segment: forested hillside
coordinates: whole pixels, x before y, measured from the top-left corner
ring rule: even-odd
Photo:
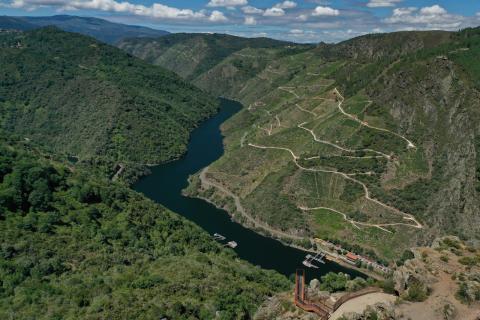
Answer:
[[[356,251],[368,253],[372,258],[398,259],[404,249],[420,243],[428,243],[438,235],[454,234],[466,239],[478,238],[480,221],[478,192],[479,104],[478,66],[473,62],[480,58],[480,32],[478,28],[456,32],[403,32],[362,36],[335,45],[320,44],[314,48],[293,45],[280,47],[245,47],[231,54],[195,77],[194,84],[210,92],[239,100],[247,107],[224,125],[227,148],[225,155],[204,172],[203,178],[207,183],[194,179],[197,195],[207,196],[221,204],[226,194],[207,187],[213,182],[239,197],[244,212],[266,225],[296,236],[327,239],[346,246],[361,245]],[[163,59],[162,49],[142,38],[143,48],[137,47],[133,53],[178,72]],[[231,213],[240,221],[247,222],[241,211]],[[172,48],[167,43],[165,53]]]
[[[245,48],[283,48],[294,44],[290,43],[266,38],[243,38],[225,34],[195,34],[179,33],[156,38],[137,38],[125,39],[116,45],[122,49],[151,63],[162,66],[177,73],[188,80],[193,80],[216,65],[229,56]],[[310,47],[306,45],[302,47]]]
[[[216,99],[184,81],[172,72],[148,64],[117,49],[85,36],[65,32],[53,27],[24,32],[0,32],[0,127],[9,132],[15,132],[24,138],[49,147],[52,151],[76,156],[81,160],[100,157],[115,161],[130,161],[138,163],[158,163],[176,158],[185,153],[190,131],[201,121],[216,112],[219,103]]]
[[[249,319],[264,298],[278,291],[288,289],[290,284],[285,277],[275,273],[262,270],[237,259],[233,251],[223,248],[201,229],[125,187],[96,177],[92,173],[67,165],[61,161],[52,161],[50,156],[32,142],[18,142],[19,136],[9,138],[5,132],[1,132],[0,139],[0,319],[33,319],[190,319]]]

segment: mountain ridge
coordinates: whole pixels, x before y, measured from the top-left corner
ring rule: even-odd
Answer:
[[[35,17],[25,16],[16,17],[10,16],[0,16],[0,29],[15,29],[25,31],[53,25],[65,31],[79,33],[96,38],[97,40],[111,44],[114,44],[122,39],[134,37],[161,36],[169,34],[167,31],[152,29],[147,27],[131,25],[121,24],[98,18],[66,15],[56,15],[54,16]]]

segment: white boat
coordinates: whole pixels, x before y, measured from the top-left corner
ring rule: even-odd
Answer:
[[[222,235],[218,233],[214,233],[214,235],[213,235],[216,240],[224,240],[227,238]]]
[[[227,243],[227,247],[228,246],[232,248],[236,248],[238,244],[234,241],[231,241]]]

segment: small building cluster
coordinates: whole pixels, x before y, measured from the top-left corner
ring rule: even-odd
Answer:
[[[333,254],[333,255],[346,262],[352,265],[359,266],[363,266],[367,268],[370,268],[375,271],[384,273],[388,273],[392,271],[391,269],[370,259],[370,258],[359,255],[349,251],[345,254],[342,253],[346,251],[339,245],[334,244],[328,241],[318,239],[319,242],[324,244],[327,247],[337,252],[343,252],[336,254],[338,253]]]

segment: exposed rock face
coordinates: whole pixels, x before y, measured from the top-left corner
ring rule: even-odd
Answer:
[[[314,279],[310,281],[310,288],[314,290],[319,289],[320,287],[320,281],[318,279]]]
[[[270,320],[274,319],[281,320],[318,320],[318,315],[309,313],[303,311],[299,309],[294,306],[292,301],[292,297],[287,294],[282,294],[271,298],[263,304],[257,312],[254,317],[255,320]]]
[[[404,294],[413,283],[419,283],[426,287],[427,290],[436,280],[426,269],[422,261],[415,259],[407,260],[404,265],[398,268],[394,273],[393,278],[395,287],[395,291],[400,295]]]
[[[452,60],[432,58],[423,65],[403,65],[386,76],[380,77],[376,85],[370,87],[366,90],[375,103],[381,106],[385,106],[399,128],[420,143],[419,147],[429,161],[430,171],[429,177],[424,177],[422,197],[427,199],[418,203],[420,210],[412,213],[426,222],[427,232],[422,232],[418,237],[421,244],[432,240],[439,235],[439,230],[443,230],[446,234],[462,235],[466,238],[472,238],[479,233],[480,217],[478,213],[480,205],[476,189],[476,180],[475,163],[478,156],[478,148],[475,137],[478,130],[478,104],[479,94],[462,76],[462,72]],[[420,79],[417,74],[423,74]]]

